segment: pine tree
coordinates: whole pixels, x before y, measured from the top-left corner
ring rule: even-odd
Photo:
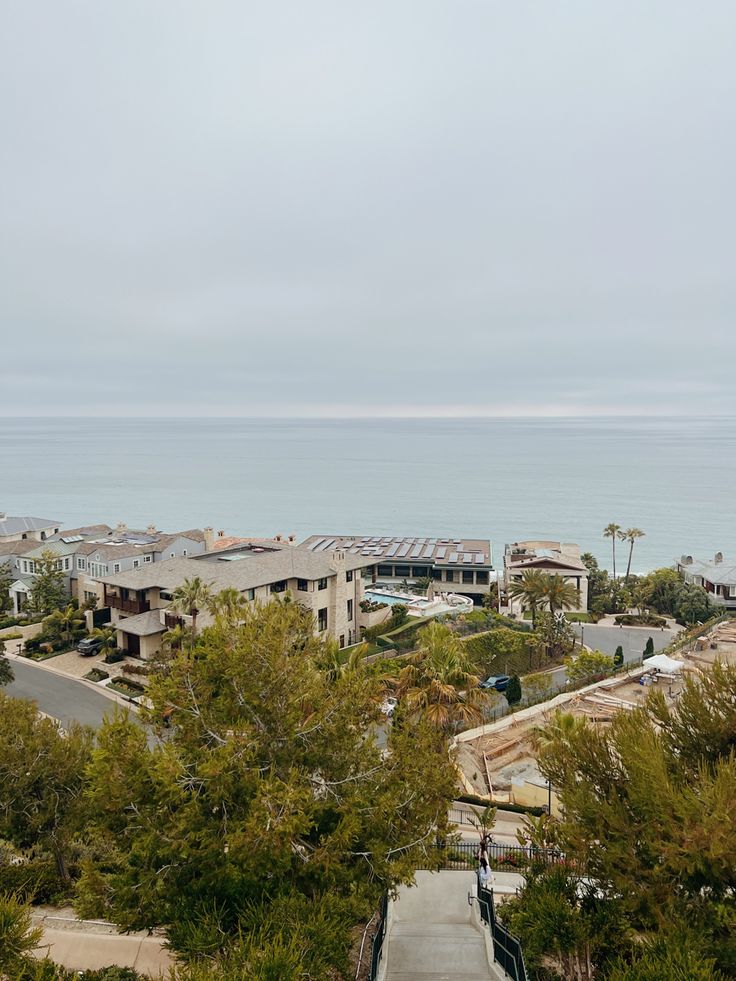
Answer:
[[[653,638],[650,636],[647,641],[643,653],[643,658],[645,659],[652,656],[655,652]]]
[[[621,666],[624,662],[624,655],[623,648],[620,644],[615,650],[614,659],[614,666],[616,667]]]
[[[513,674],[510,679],[507,688],[505,692],[508,704],[511,705],[519,703],[522,697],[522,690],[519,675]]]

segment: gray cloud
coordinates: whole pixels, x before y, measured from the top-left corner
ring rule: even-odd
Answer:
[[[699,9],[687,2],[564,4],[379,0],[375,4],[131,1],[119,5],[44,1],[7,8],[0,43],[0,325],[0,414],[89,413],[494,412],[736,412],[730,355],[736,300],[733,260],[736,66],[732,57],[736,10],[724,0]]]

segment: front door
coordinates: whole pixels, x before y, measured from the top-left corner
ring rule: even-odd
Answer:
[[[125,634],[126,640],[126,648],[129,655],[137,657],[140,657],[140,640],[139,636],[127,633]]]

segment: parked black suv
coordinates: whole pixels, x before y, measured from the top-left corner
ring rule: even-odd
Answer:
[[[486,690],[492,689],[503,693],[508,687],[510,680],[509,676],[504,675],[502,676],[491,676],[479,684],[479,687]]]
[[[84,656],[91,656],[99,653],[103,645],[102,640],[98,638],[88,637],[81,640],[77,645],[77,649],[80,654]]]

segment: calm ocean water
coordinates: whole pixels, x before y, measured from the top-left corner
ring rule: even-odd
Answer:
[[[683,551],[707,557],[719,549],[736,562],[736,420],[730,418],[381,420],[121,419],[4,419],[0,419],[0,511],[59,519],[68,527],[99,521],[142,527],[152,523],[165,530],[211,525],[230,534],[321,533],[468,535],[492,538],[497,562],[506,542],[541,536],[576,541],[607,563],[611,545],[600,533],[609,521],[646,531],[634,552],[637,572],[669,563]]]

